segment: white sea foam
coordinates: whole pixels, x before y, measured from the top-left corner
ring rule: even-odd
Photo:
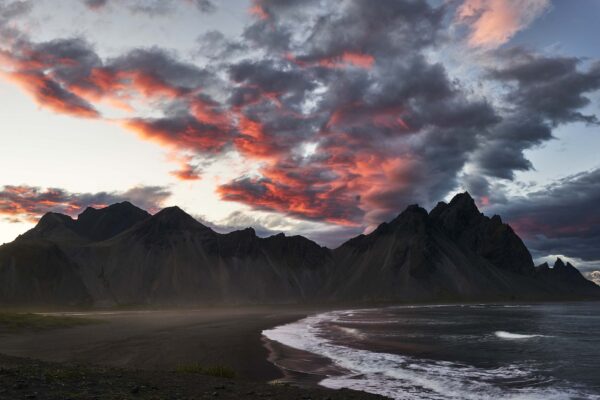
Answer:
[[[353,336],[359,338],[364,338],[364,336],[358,329],[340,326],[341,327],[338,327],[341,331],[351,336]]]
[[[536,387],[507,389],[510,385],[502,387],[498,383],[520,382],[530,380],[534,381],[539,380],[534,371],[524,365],[507,365],[499,368],[485,369],[449,361],[436,361],[386,353],[372,352],[338,345],[322,336],[331,324],[344,319],[349,313],[340,311],[315,315],[293,323],[277,327],[263,332],[267,338],[289,346],[325,357],[350,373],[339,376],[330,376],[319,382],[323,386],[336,389],[347,388],[369,392],[393,398],[410,400],[417,399],[468,399],[557,400],[580,398],[600,400],[600,396],[579,393],[575,390],[564,388]],[[358,312],[353,310],[354,316]]]
[[[495,334],[495,336],[502,339],[514,340],[527,339],[538,337],[545,337],[545,335],[535,334],[523,334],[513,333],[505,331],[497,331],[493,333]]]

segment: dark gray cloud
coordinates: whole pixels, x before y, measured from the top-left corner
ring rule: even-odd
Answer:
[[[143,14],[152,17],[157,17],[164,16],[170,14],[173,10],[173,6],[172,2],[161,0],[144,0],[140,1],[130,1],[129,8],[133,14]]]
[[[212,13],[216,11],[217,7],[213,1],[209,0],[188,0],[186,1],[190,2],[198,8],[201,12],[206,13]]]
[[[596,114],[584,114],[582,110],[592,103],[588,96],[600,89],[600,62],[591,63],[586,67],[580,59],[558,56],[546,56],[519,48],[496,50],[497,66],[487,72],[487,78],[503,85],[502,104],[497,107],[500,120],[496,125],[478,134],[478,148],[471,154],[471,161],[476,167],[479,174],[491,179],[497,178],[509,180],[513,180],[517,171],[526,171],[535,168],[525,154],[525,151],[537,147],[554,138],[553,129],[562,124],[580,122],[597,125],[598,121]]]
[[[41,67],[38,69],[55,76],[54,81],[69,84],[75,82],[79,82],[86,79],[94,68],[100,67],[103,63],[94,50],[92,45],[84,39],[80,38],[69,38],[67,39],[59,39],[33,44],[32,48],[26,44],[22,47],[24,51],[20,59],[27,63],[25,67],[26,69],[28,64],[33,65],[37,64]]]
[[[544,56],[528,52],[518,48],[500,52],[499,56],[505,60],[506,66],[490,70],[490,76],[494,79],[506,83],[512,87],[506,98],[507,102],[516,107],[538,116],[554,125],[571,122],[583,122],[597,124],[599,119],[594,115],[585,115],[580,110],[590,104],[590,99],[584,95],[600,89],[600,62],[593,63],[586,69],[579,68],[583,61],[575,58],[556,56]]]
[[[0,1],[0,23],[11,19],[20,16],[27,14],[31,10],[32,6],[32,2],[27,0],[21,1],[6,1],[2,0],[4,1]]]
[[[83,0],[84,4],[89,8],[95,10],[101,9],[102,8],[106,6],[108,2],[108,0]]]
[[[480,135],[479,149],[473,153],[472,160],[479,168],[479,172],[489,177],[513,180],[516,171],[525,171],[533,168],[532,163],[526,158],[524,151],[540,145],[553,138],[551,127],[540,119],[535,113],[525,110],[512,115],[505,116],[501,122],[484,135]]]
[[[131,71],[140,72],[159,79],[163,82],[173,87],[192,89],[198,88],[205,85],[212,75],[204,69],[198,67],[193,64],[183,62],[178,59],[177,55],[156,47],[144,49],[135,49],[119,57],[107,61],[107,68],[117,71]]]
[[[600,260],[600,213],[598,209],[600,202],[600,169],[595,169],[590,171],[582,172],[559,180],[537,191],[530,193],[525,197],[509,198],[506,204],[491,207],[485,211],[501,214],[525,240],[533,254],[537,257],[553,254],[559,254],[588,261]]]
[[[198,54],[208,58],[217,62],[223,61],[237,55],[244,54],[248,49],[245,43],[229,38],[219,31],[211,30],[204,33],[197,38],[198,48]]]
[[[18,0],[14,1],[6,0],[0,0],[0,39],[5,42],[8,42],[14,40],[18,40],[23,34],[11,24],[11,22],[27,15],[33,7],[33,3],[28,0]]]
[[[171,0],[83,0],[84,5],[93,10],[100,10],[107,6],[109,2],[124,6],[131,12],[135,14],[141,14],[153,17],[165,16],[171,14],[175,9],[177,3],[186,4],[193,6],[202,13],[212,13],[217,10],[215,3],[211,0],[179,0],[175,1]]]
[[[261,20],[249,28],[256,30],[259,24],[271,26],[272,38],[278,33],[283,34],[287,31],[299,31],[291,28],[307,28],[306,24],[311,24],[307,34],[290,48],[298,51],[297,58],[304,61],[325,59],[340,56],[346,53],[368,53],[376,57],[387,56],[399,51],[424,48],[435,43],[438,37],[444,13],[444,7],[431,7],[428,3],[406,0],[381,0],[374,2],[366,0],[352,1],[327,5],[295,2],[263,1],[257,3],[269,18]],[[284,45],[284,41],[279,40],[280,45]],[[323,7],[330,8],[323,11]]]

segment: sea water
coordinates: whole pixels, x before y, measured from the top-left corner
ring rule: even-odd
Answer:
[[[320,377],[320,385],[331,388],[349,388],[383,395],[397,399],[600,399],[600,302],[581,303],[502,305],[439,305],[405,306],[325,312],[263,332],[267,339],[326,358],[336,367],[330,375]],[[301,364],[301,372],[310,374],[312,366],[310,362]]]

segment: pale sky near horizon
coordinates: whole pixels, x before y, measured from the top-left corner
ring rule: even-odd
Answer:
[[[0,0],[0,121],[0,243],[9,242],[32,226],[45,211],[67,212],[74,216],[85,206],[126,199],[155,210],[172,204],[224,230],[254,225],[260,233],[302,234],[331,246],[393,217],[414,202],[428,208],[460,191],[469,190],[487,214],[501,209],[538,258],[559,254],[596,269],[600,255],[589,248],[600,247],[599,212],[585,207],[600,197],[600,132],[595,117],[600,112],[600,49],[595,38],[600,36],[600,2],[471,0],[433,1],[416,6],[411,0],[383,1],[369,8],[360,1],[301,1],[291,6],[275,0],[169,1],[108,0],[104,1],[64,0],[24,2]],[[586,191],[575,195],[582,203],[554,202],[542,197],[545,192],[561,199],[571,186]],[[549,222],[547,215],[576,208],[592,214],[587,219],[579,215]],[[549,210],[533,219],[523,213],[530,201]],[[587,244],[582,253],[569,252],[574,242]],[[566,220],[578,226],[561,229]]]

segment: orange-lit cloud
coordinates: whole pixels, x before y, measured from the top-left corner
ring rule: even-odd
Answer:
[[[315,61],[305,61],[297,58],[291,53],[285,53],[283,58],[301,67],[304,67],[317,65],[328,68],[341,68],[351,66],[364,69],[371,69],[375,62],[375,58],[369,54],[349,51],[345,51],[341,55],[327,58],[322,58]]]
[[[37,104],[41,106],[46,107],[58,113],[68,114],[79,117],[88,118],[96,118],[100,116],[97,110],[84,99],[65,89],[58,83],[42,73],[30,72],[13,72],[0,75],[17,84],[33,97]]]
[[[197,166],[193,165],[193,157],[189,155],[181,154],[175,152],[167,154],[167,160],[175,163],[179,164],[179,168],[169,173],[181,181],[196,181],[201,179],[201,175]]]
[[[252,5],[249,9],[249,13],[255,16],[260,19],[264,20],[268,20],[270,17],[269,13],[266,10],[259,1],[254,0]]]
[[[193,181],[200,180],[201,178],[197,171],[191,166],[189,165],[185,165],[180,169],[169,172],[178,179],[184,181]]]
[[[348,202],[338,203],[336,198],[325,193],[317,196],[311,195],[310,190],[305,184],[295,185],[293,181],[286,183],[282,180],[275,182],[265,179],[249,179],[235,181],[218,187],[217,191],[223,200],[240,202],[250,205],[254,208],[284,213],[306,219],[319,220],[347,226],[357,226],[356,214],[357,210],[356,204],[349,206]]]
[[[368,54],[352,52],[344,52],[341,56],[337,57],[319,60],[319,65],[326,67],[333,68],[337,68],[349,65],[365,69],[371,69],[375,61],[374,57]]]
[[[471,47],[496,47],[505,43],[509,40],[519,31],[525,28],[550,7],[550,0],[530,0],[526,1],[516,0],[464,0],[457,12],[457,20],[461,23],[469,26],[470,32],[468,42]]]
[[[156,212],[161,208],[162,202],[170,196],[170,192],[163,187],[151,186],[138,186],[122,192],[73,193],[60,188],[45,188],[23,185],[17,186],[7,185],[0,188],[0,216],[11,222],[35,222],[43,215],[48,212],[57,212],[72,216],[77,214],[87,207],[104,207],[111,204],[124,201],[129,201],[151,212]]]
[[[171,149],[186,150],[194,150],[200,152],[218,152],[229,142],[230,138],[217,127],[205,124],[192,117],[184,118],[132,119],[121,121],[124,127],[137,133],[141,138],[152,141]]]

